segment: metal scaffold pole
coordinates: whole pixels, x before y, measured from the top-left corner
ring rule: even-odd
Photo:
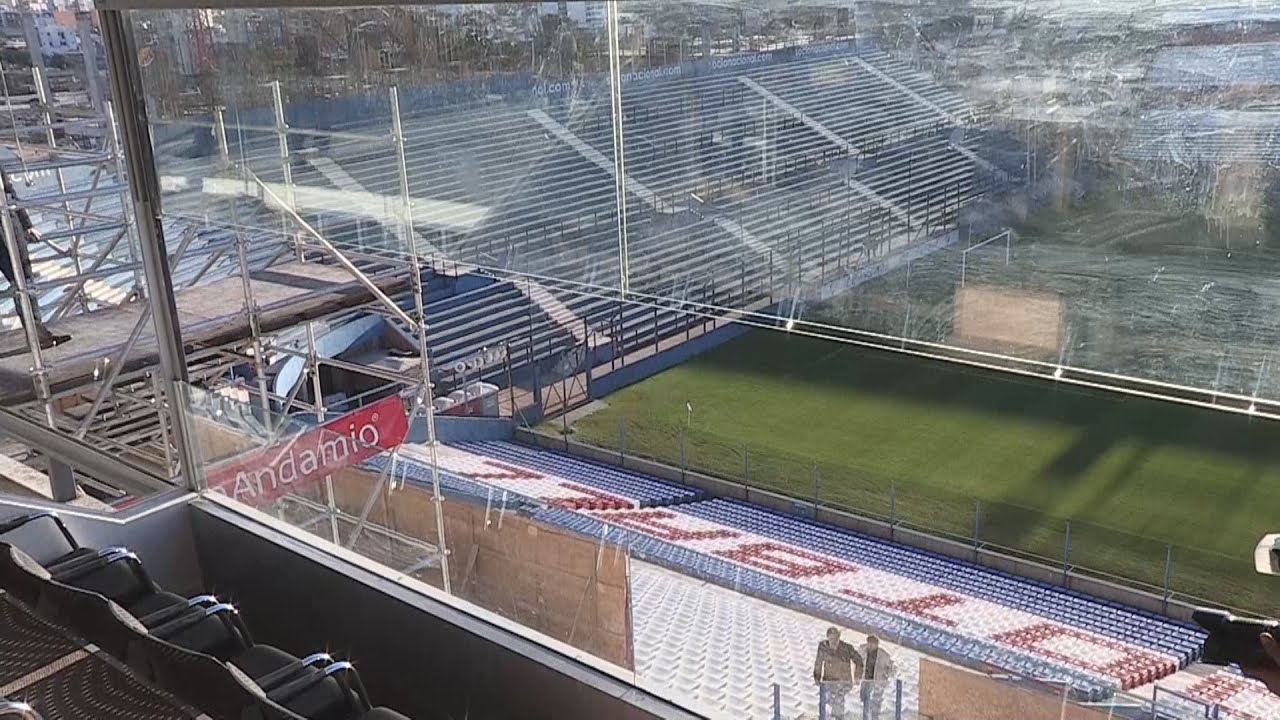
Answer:
[[[0,213],[0,229],[3,233],[3,241],[14,268],[14,293],[32,360],[31,375],[39,399],[44,405],[47,423],[50,428],[55,428],[55,420],[52,405],[50,401],[50,390],[37,331],[37,318],[34,305],[28,289],[28,281],[22,260],[24,249],[23,245],[18,242],[16,230],[8,203],[9,198],[4,197],[4,206]]]
[[[226,131],[225,118],[225,112],[223,106],[216,106],[214,109],[214,132],[218,150],[218,169],[224,169],[230,166],[230,154]]]
[[[403,235],[408,247],[412,274],[412,292],[415,304],[416,324],[420,356],[421,386],[416,398],[417,407],[414,412],[423,412],[426,423],[436,528],[443,587],[446,592],[452,593],[448,558],[436,441],[434,400],[428,348],[422,268],[416,246],[400,107],[398,88],[392,87],[390,92],[393,132],[400,182]]]
[[[173,292],[172,281],[160,213],[161,196],[155,167],[141,76],[128,19],[123,11],[103,9],[99,12],[103,44],[105,48],[113,100],[119,112],[120,136],[126,159],[135,220],[158,349],[161,377],[172,427],[170,433],[184,480],[191,489],[202,489],[203,479],[201,466],[189,423],[184,390],[188,380],[186,360]]]
[[[47,146],[52,150],[57,150],[56,134],[54,130],[54,120],[51,108],[47,82],[40,67],[32,66],[32,72],[36,77],[35,87],[45,129]],[[54,169],[55,178],[59,193],[63,198],[61,204],[68,229],[75,227],[75,220],[70,212],[70,205],[66,199],[67,187],[62,167],[60,165]],[[80,251],[83,235],[76,235],[71,238],[70,253],[77,277],[83,273]],[[85,311],[88,311],[88,304],[81,286],[75,299]]]
[[[284,186],[283,202],[291,215],[297,216],[296,197],[292,171],[292,159],[289,146],[289,133],[281,83],[277,79],[271,85],[278,150]],[[311,382],[312,406],[317,422],[323,423],[325,416],[324,398],[317,351],[316,335],[313,321],[306,321],[307,351],[303,373],[297,383]],[[323,484],[325,495],[325,504],[331,539],[335,543],[340,543],[339,511],[332,475],[326,475]],[[299,262],[306,263],[305,238],[301,235],[295,235],[296,255]],[[281,220],[282,233],[289,234],[289,218],[282,215]],[[265,375],[260,375],[263,383],[263,398],[266,403]],[[288,408],[284,408],[282,423],[286,422]],[[255,329],[255,343],[258,334]],[[214,117],[222,117],[219,112]]]
[[[286,191],[285,201],[291,209],[295,207],[295,202],[288,139],[288,128],[284,108],[281,85],[278,80],[272,82],[272,93],[275,112],[275,127],[277,134],[280,162]]]
[[[237,198],[231,198],[232,218],[236,228],[234,242],[241,279],[245,310],[250,330],[252,347],[254,354],[253,365],[259,391],[263,425],[268,428],[272,427],[270,399],[268,392],[266,372],[265,349],[261,339],[260,322],[257,305],[251,282],[247,247],[248,241],[240,227]]]

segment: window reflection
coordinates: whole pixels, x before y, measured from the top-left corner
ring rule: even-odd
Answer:
[[[623,296],[668,307],[747,312],[823,332],[850,329],[922,343],[933,352],[961,348],[1267,401],[1280,394],[1269,355],[1276,339],[1274,271],[1280,200],[1276,100],[1278,19],[1265,8],[1197,8],[1173,1],[1151,4],[988,3],[964,8],[948,2],[882,3],[541,2],[372,8],[153,12],[137,15],[139,42],[148,47],[145,72],[170,213],[205,217],[234,200],[240,224],[270,229],[285,244],[295,232],[235,185],[246,169],[271,188],[291,183],[296,211],[340,246],[393,258],[414,241],[424,254],[490,272],[537,279],[569,305]],[[404,203],[390,145],[390,87],[400,88],[413,233],[394,228]],[[280,83],[288,158],[282,165],[272,86]],[[618,83],[610,77],[610,27],[618,43]]]

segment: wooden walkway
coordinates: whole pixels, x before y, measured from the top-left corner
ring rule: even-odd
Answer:
[[[335,266],[293,261],[251,274],[251,286],[262,333],[270,333],[375,301],[371,292],[343,269]],[[145,301],[64,319],[49,325],[55,333],[70,334],[72,341],[41,352],[51,388],[55,394],[93,384],[110,363],[116,363],[145,307]],[[248,341],[251,334],[241,277],[233,276],[181,291],[176,298],[178,320],[187,351]],[[22,330],[0,335],[0,406],[20,405],[37,399],[30,371],[32,362]],[[159,360],[154,327],[148,322],[120,372],[126,373],[157,365]],[[374,284],[388,296],[411,289],[411,275],[403,268],[369,274]]]

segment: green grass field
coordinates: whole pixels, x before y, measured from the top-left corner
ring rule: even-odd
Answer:
[[[891,514],[906,525],[972,538],[977,500],[981,541],[1060,562],[1069,519],[1073,566],[1162,587],[1168,546],[1172,546],[1171,587],[1177,592],[1252,611],[1280,612],[1280,580],[1253,575],[1251,552],[1261,534],[1280,529],[1280,426],[1266,421],[1054,385],[773,332],[756,331],[698,359],[606,398],[609,407],[579,420],[572,428],[577,440],[616,449],[625,423],[625,452],[678,464],[683,430],[688,468],[741,481],[745,448],[747,482],[809,500],[814,496],[813,469],[817,470],[821,502],[884,518]],[[685,402],[695,408],[690,423]]]

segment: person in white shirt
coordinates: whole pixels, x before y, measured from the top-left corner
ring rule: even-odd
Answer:
[[[869,635],[865,644],[857,650],[863,661],[859,690],[862,707],[862,720],[878,720],[884,692],[896,671],[892,658],[880,645],[877,636]]]

